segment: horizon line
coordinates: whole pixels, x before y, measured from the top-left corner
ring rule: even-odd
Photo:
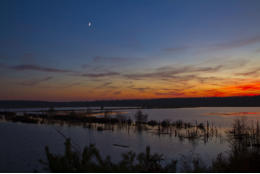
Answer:
[[[40,100],[31,100],[21,99],[17,99],[11,100],[13,99],[0,100],[0,102],[10,102],[14,101],[19,102],[53,102],[57,103],[62,102],[68,103],[71,102],[94,102],[117,101],[127,101],[140,100],[138,101],[145,100],[159,100],[176,99],[193,99],[210,98],[239,98],[256,97],[260,97],[260,95],[245,95],[243,96],[216,96],[194,97],[178,97],[160,98],[145,98],[127,99],[112,99],[94,100],[66,100],[62,101]]]

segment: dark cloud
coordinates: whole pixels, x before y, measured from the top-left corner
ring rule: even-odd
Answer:
[[[127,60],[126,58],[118,57],[107,57],[97,56],[93,58],[93,61],[96,62],[123,62]]]
[[[81,68],[84,69],[85,72],[97,72],[95,73],[100,72],[109,72],[111,68],[108,68],[106,67],[107,63],[103,63],[103,64],[96,65],[90,64],[85,64],[81,65]]]
[[[114,83],[110,82],[105,82],[100,85],[96,87],[96,89],[105,88],[117,88],[113,86],[110,86]]]
[[[121,94],[121,91],[116,91],[112,94],[117,95]]]
[[[62,87],[60,88],[68,88],[76,86],[80,86],[81,84],[81,82],[77,82],[73,83],[60,86]]]
[[[103,73],[85,73],[80,75],[84,77],[96,78],[109,77],[118,76],[121,74],[117,72],[105,72]]]
[[[213,76],[207,77],[203,77],[197,76],[193,78],[198,81],[202,84],[205,83],[210,84],[210,82],[214,82],[212,83],[218,82],[222,82],[224,79],[225,81],[225,79],[217,77],[211,77]]]
[[[169,92],[157,92],[153,93],[156,95],[163,96],[182,96],[186,93],[180,92],[173,91]]]
[[[200,65],[206,65],[204,64],[208,65],[213,64],[221,66],[225,69],[232,69],[242,67],[248,64],[251,60],[243,58],[237,58],[233,59],[230,57],[226,57],[226,56],[224,57],[217,57],[209,59],[197,65],[197,66]]]
[[[189,47],[187,46],[181,46],[179,47],[171,47],[162,49],[162,51],[169,52],[173,53],[186,51]]]
[[[178,67],[180,68],[174,67],[169,67],[171,66],[165,67],[161,67],[157,69],[153,72],[147,73],[143,73],[129,74],[123,75],[128,78],[136,80],[149,78],[168,79],[172,79],[177,78],[177,79],[182,78],[184,78],[180,76],[181,74],[194,73],[204,72],[210,73],[219,71],[219,70],[224,67],[221,65],[213,67],[196,67],[192,66]],[[191,77],[191,78],[195,77],[194,75],[186,76],[187,77]]]
[[[223,69],[223,65],[217,65],[219,66],[211,67],[199,67],[191,66],[177,67],[173,67],[169,66],[165,67],[161,67],[156,70],[159,72],[164,71],[173,74],[191,73],[196,72],[216,72],[220,70],[222,67]]]
[[[38,87],[45,88],[60,89],[64,89],[73,87],[82,85],[82,83],[80,82],[76,82],[72,83],[67,83],[55,84],[51,83],[53,84],[49,84],[46,86],[40,86]]]
[[[255,68],[249,71],[241,73],[235,73],[235,75],[246,76],[255,76],[259,75],[260,71],[260,68],[258,67],[259,68]]]
[[[55,68],[47,67],[36,65],[27,64],[23,64],[23,65],[12,66],[9,68],[14,70],[21,71],[38,71],[47,72],[62,73],[67,73],[72,72],[74,71],[63,69],[59,69]]]
[[[104,87],[106,87],[112,84],[112,82],[106,82],[101,85]]]
[[[247,59],[240,59],[238,60],[232,60],[228,61],[225,65],[225,67],[229,69],[234,68],[238,68],[242,67],[246,65],[251,61]]]
[[[217,44],[211,46],[211,49],[221,50],[226,49],[230,49],[237,48],[260,42],[260,36],[255,36],[253,37],[244,39],[236,40],[230,42],[226,42]]]
[[[49,76],[41,79],[35,79],[27,81],[24,81],[18,84],[25,86],[34,86],[39,84],[40,83],[51,80],[53,77]]]
[[[153,89],[149,87],[137,87],[134,85],[128,85],[127,88],[129,89],[136,90],[140,92],[144,92],[148,90],[149,90]]]
[[[152,88],[146,87],[131,87],[131,89],[136,90],[140,92],[144,92],[151,89]]]

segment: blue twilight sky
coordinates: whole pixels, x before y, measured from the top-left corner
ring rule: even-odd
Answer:
[[[172,73],[165,70],[165,66],[174,69],[186,66],[212,68],[228,64],[237,65],[248,61],[250,63],[244,69],[244,73],[257,69],[256,64],[259,63],[260,41],[260,0],[195,0],[70,0],[0,0],[0,77],[4,83],[0,97],[4,99],[34,99],[32,95],[36,95],[35,99],[57,100],[100,99],[97,92],[96,97],[85,93],[83,98],[71,95],[67,97],[61,94],[55,97],[54,93],[64,84],[68,85],[70,94],[80,88],[84,94],[84,88],[94,90],[97,86],[108,83],[120,85],[130,82],[132,86],[142,92],[146,89],[154,89],[146,96],[156,97],[150,93],[156,94],[162,88],[157,85],[165,76],[159,76],[153,72]],[[107,98],[115,98],[112,94],[121,94],[128,89],[126,85],[123,89],[111,90],[103,89],[104,93],[111,93]],[[146,79],[148,74],[156,78],[153,85],[147,83],[152,79]],[[235,79],[234,72],[239,73],[235,70],[242,68],[236,66],[230,75]],[[220,78],[225,71],[223,70],[214,75]],[[168,87],[175,84],[169,80],[169,84],[163,84]],[[41,96],[45,94],[53,97],[47,98]],[[199,77],[206,77],[200,72]],[[172,94],[178,91],[173,88]],[[193,96],[190,93],[182,96]],[[120,98],[128,98],[126,94]],[[138,78],[132,77],[138,73]],[[164,72],[160,72],[164,66]],[[32,94],[27,91],[35,91]],[[89,22],[93,24],[89,27]]]

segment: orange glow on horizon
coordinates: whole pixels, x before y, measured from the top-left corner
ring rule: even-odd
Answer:
[[[185,89],[180,92],[176,92],[173,90],[168,92],[163,92],[159,89],[154,89],[147,91],[121,90],[120,92],[112,90],[108,91],[109,90],[79,89],[61,90],[58,92],[53,90],[47,90],[40,94],[35,91],[28,91],[27,93],[23,93],[23,95],[19,95],[15,98],[9,97],[6,99],[11,100],[34,100],[57,101],[83,101],[90,100],[88,101],[101,100],[113,100],[136,99],[146,99],[169,98],[182,98],[205,97],[220,97],[243,96],[253,96],[260,95],[260,85],[259,81],[254,83],[242,84],[227,86],[211,89],[189,89],[185,90]],[[32,96],[29,94],[35,94]]]

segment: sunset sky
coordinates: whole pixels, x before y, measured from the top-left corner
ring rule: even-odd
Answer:
[[[193,97],[226,96],[237,96],[260,95],[260,0],[254,0],[200,0],[88,0],[49,0],[0,0],[0,100],[38,100],[63,101],[115,99]]]

